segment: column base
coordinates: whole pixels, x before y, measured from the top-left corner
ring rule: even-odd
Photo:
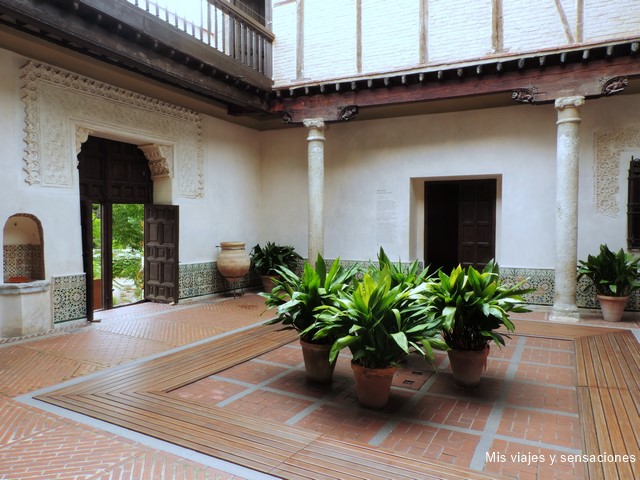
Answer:
[[[554,305],[551,312],[549,316],[549,320],[553,322],[568,323],[576,323],[580,321],[580,314],[576,305]]]

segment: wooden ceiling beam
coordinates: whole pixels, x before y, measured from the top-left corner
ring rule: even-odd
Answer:
[[[415,103],[503,93],[510,96],[516,101],[537,104],[553,102],[556,98],[579,95],[590,99],[617,93],[626,86],[625,79],[640,78],[640,57],[633,55],[622,57],[590,60],[586,49],[582,54],[582,62],[563,63],[561,58],[558,65],[546,66],[546,57],[537,57],[537,68],[527,68],[525,61],[518,61],[515,71],[505,72],[499,63],[492,74],[487,74],[487,69],[474,69],[474,76],[458,68],[448,77],[445,71],[440,71],[426,79],[424,74],[416,74],[416,82],[409,84],[406,77],[396,86],[391,85],[391,79],[385,76],[383,85],[387,88],[376,87],[371,79],[362,82],[366,88],[340,93],[317,94],[296,96],[298,90],[290,89],[292,97],[276,97],[272,100],[271,114],[286,114],[285,118],[292,123],[302,122],[303,118],[322,118],[326,121],[339,121],[345,106],[351,105],[362,108]]]
[[[0,19],[5,24],[91,56],[97,59],[141,74],[183,90],[189,91],[222,104],[241,107],[251,112],[265,112],[269,109],[266,98],[270,93],[270,85],[262,91],[263,84],[253,85],[261,94],[248,91],[245,87],[247,83],[237,79],[244,79],[248,69],[226,58],[220,53],[168,25],[160,25],[160,20],[131,5],[120,2],[99,2],[109,13],[89,10],[88,2],[78,2],[65,8],[54,2],[37,2],[25,0],[0,0]],[[125,24],[110,15],[122,15],[129,23]],[[222,66],[225,74],[222,79],[217,69]],[[15,19],[15,24],[11,24],[7,18]]]

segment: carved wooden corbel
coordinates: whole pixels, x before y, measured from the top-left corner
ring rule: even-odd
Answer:
[[[355,117],[359,112],[359,107],[356,105],[351,105],[347,106],[342,106],[338,107],[338,118],[343,121],[347,121]]]
[[[534,104],[534,96],[532,91],[528,89],[520,89],[512,91],[512,99],[518,102],[523,103],[527,103]]]
[[[603,86],[602,91],[602,95],[609,96],[623,91],[629,82],[627,77],[615,77],[608,80]]]

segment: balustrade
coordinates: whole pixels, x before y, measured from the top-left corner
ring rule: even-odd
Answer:
[[[165,2],[150,0],[126,0],[130,3],[150,13],[217,50],[227,55],[242,64],[257,71],[268,78],[272,77],[272,43],[275,37],[252,15],[243,11],[226,0],[200,0],[199,7],[188,5],[172,11]]]

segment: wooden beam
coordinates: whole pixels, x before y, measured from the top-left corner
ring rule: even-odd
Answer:
[[[67,11],[47,2],[34,2],[26,0],[0,0],[0,11],[25,24],[37,27],[41,31],[40,36],[53,42],[57,38],[67,43],[68,48],[75,44],[77,50],[106,62],[118,65],[185,90],[191,91],[226,104],[236,105],[250,110],[266,112],[268,103],[263,98],[214,77],[215,68],[206,74],[202,69],[188,67],[185,63],[185,58],[195,59],[218,66],[220,62],[217,56],[222,54],[202,44],[196,38],[181,38],[189,36],[167,25],[162,25],[173,40],[174,52],[180,50],[188,52],[173,60],[170,56],[160,53],[160,46],[168,39],[159,34],[161,27],[155,23],[162,22],[138,8],[128,19],[128,28],[131,32],[131,23],[149,38],[149,48],[144,48],[140,42],[129,40],[123,35],[108,30],[76,15],[74,10]],[[93,17],[93,21],[105,24],[107,13],[103,12]],[[245,78],[240,73],[239,65],[235,65],[230,76]],[[101,5],[117,4],[117,8],[124,9],[124,5],[119,2],[100,2]],[[150,38],[149,31],[161,38]],[[109,9],[110,14],[118,13]],[[147,18],[138,18],[140,14]],[[26,32],[31,33],[30,29],[25,29]],[[225,62],[224,68],[229,68]]]
[[[270,112],[275,113],[286,111],[290,116],[293,123],[301,122],[303,118],[322,118],[326,121],[338,121],[338,107],[342,105],[356,105],[361,108],[389,105],[397,105],[502,93],[510,95],[515,91],[529,92],[528,103],[549,103],[560,97],[579,95],[588,98],[594,98],[618,92],[620,88],[604,88],[618,77],[640,78],[640,63],[635,55],[619,58],[557,65],[553,66],[546,65],[545,60],[536,62],[543,68],[528,68],[523,64],[515,71],[505,73],[498,63],[495,67],[495,73],[489,74],[487,68],[473,70],[474,76],[456,69],[451,79],[446,81],[444,72],[437,72],[436,76],[428,79],[422,76],[422,81],[407,83],[401,87],[393,87],[390,81],[385,82],[386,88],[372,88],[342,93],[320,94],[290,98],[273,99]],[[616,86],[623,88],[623,81]]]

